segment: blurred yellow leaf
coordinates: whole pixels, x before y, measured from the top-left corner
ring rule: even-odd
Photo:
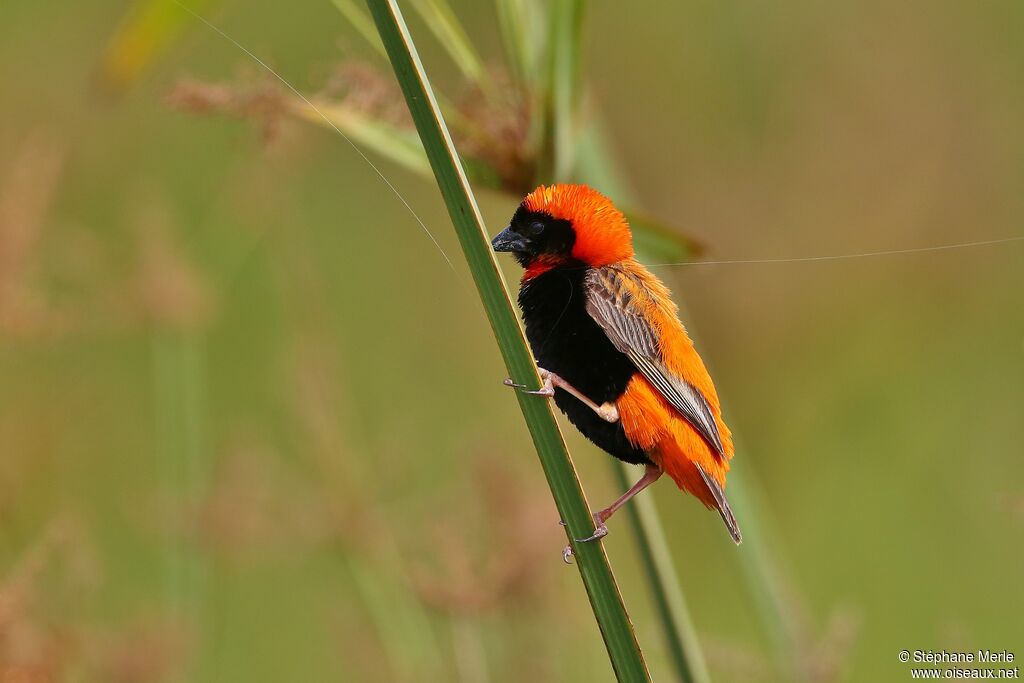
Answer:
[[[105,89],[117,93],[131,87],[154,61],[161,54],[178,38],[185,27],[196,19],[186,8],[199,12],[211,7],[220,0],[136,0],[127,11],[106,46],[98,71],[98,79]]]

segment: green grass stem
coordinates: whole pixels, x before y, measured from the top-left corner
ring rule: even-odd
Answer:
[[[395,0],[368,0],[368,4],[417,128],[510,376],[518,382],[539,388],[540,380],[489,244],[489,239],[471,189],[407,27]],[[615,672],[619,681],[649,681],[650,677],[602,543],[574,544],[576,561]],[[515,392],[535,445],[555,502],[570,538],[588,536],[595,528],[589,507],[548,401]]]

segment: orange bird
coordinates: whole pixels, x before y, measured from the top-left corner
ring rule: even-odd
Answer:
[[[539,187],[524,198],[508,226],[491,241],[497,252],[510,252],[525,269],[518,300],[523,314],[527,336],[544,381],[542,389],[530,393],[552,397],[559,408],[584,436],[617,459],[645,466],[645,473],[636,484],[608,507],[594,514],[596,529],[592,536],[578,541],[590,541],[607,535],[606,521],[626,502],[666,473],[683,489],[719,512],[736,544],[741,543],[741,533],[723,490],[734,449],[713,382],[677,314],[678,310],[665,285],[634,258],[631,232],[625,217],[605,196],[584,185],[557,184]],[[507,379],[508,385],[527,390]]]

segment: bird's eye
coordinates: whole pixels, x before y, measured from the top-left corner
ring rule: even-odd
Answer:
[[[529,232],[533,235],[538,235],[542,233],[545,229],[545,223],[538,221],[534,221],[529,226]]]

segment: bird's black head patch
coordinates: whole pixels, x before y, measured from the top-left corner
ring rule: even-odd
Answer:
[[[570,260],[576,235],[569,221],[555,218],[543,212],[530,211],[524,205],[520,205],[507,228],[497,235],[491,243],[494,250],[500,252],[511,252],[523,267],[527,267],[539,258],[555,260]]]

